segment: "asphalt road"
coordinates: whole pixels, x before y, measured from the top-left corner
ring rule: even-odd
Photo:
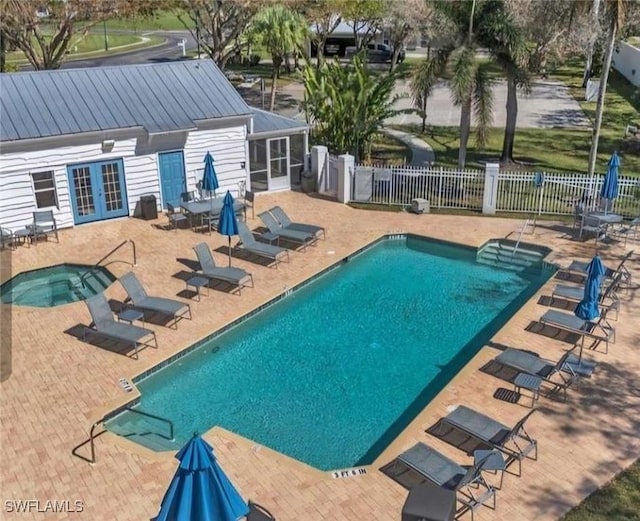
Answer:
[[[62,68],[79,68],[128,65],[132,64],[151,63],[179,60],[182,56],[182,50],[178,45],[184,37],[186,41],[186,47],[187,51],[196,49],[196,43],[188,31],[175,31],[165,32],[156,31],[142,34],[166,38],[166,42],[162,45],[150,48],[133,50],[129,52],[113,55],[69,61],[63,63]]]

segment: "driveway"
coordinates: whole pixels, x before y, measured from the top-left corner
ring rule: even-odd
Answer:
[[[546,80],[533,83],[530,95],[526,95],[520,92],[518,96],[518,128],[590,127],[591,123],[563,83]],[[428,116],[426,123],[437,126],[459,126],[460,109],[452,104],[450,92],[444,81],[438,81],[428,101],[427,110]],[[498,82],[494,87],[494,127],[504,127],[506,122],[506,105],[507,89],[506,82]],[[396,103],[396,109],[412,108],[409,92],[408,81],[399,81],[394,92],[404,97]],[[403,114],[389,120],[389,124],[421,124],[421,118],[414,114]]]

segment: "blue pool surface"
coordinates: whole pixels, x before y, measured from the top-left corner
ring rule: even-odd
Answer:
[[[371,463],[480,348],[552,274],[541,266],[523,273],[489,267],[475,262],[476,250],[410,237],[405,240],[384,240],[222,334],[215,336],[183,357],[136,383],[142,394],[138,410],[168,418],[175,424],[176,445],[186,442],[194,432],[202,433],[217,425],[325,471]],[[123,435],[124,424],[135,426],[134,414],[127,412],[107,422],[107,427]]]
[[[5,283],[0,288],[0,297],[3,303],[10,303],[16,305],[38,307],[51,307],[79,301],[101,292],[116,279],[106,268],[75,264],[61,264],[40,269],[20,273]]]

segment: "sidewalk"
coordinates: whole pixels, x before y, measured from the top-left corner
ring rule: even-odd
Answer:
[[[411,149],[412,155],[411,165],[416,166],[431,166],[435,161],[435,154],[431,146],[421,139],[409,133],[389,128],[383,128],[382,132],[403,143]]]

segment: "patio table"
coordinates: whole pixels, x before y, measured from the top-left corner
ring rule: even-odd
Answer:
[[[187,214],[189,218],[191,227],[193,229],[196,218],[200,220],[203,215],[208,215],[212,217],[219,216],[221,212],[224,198],[220,197],[215,198],[181,203],[181,207]],[[237,214],[244,210],[244,202],[234,200],[234,212]]]
[[[603,241],[607,238],[609,226],[613,224],[618,224],[623,222],[623,216],[618,214],[612,213],[608,213],[601,211],[595,211],[588,214],[591,217],[595,217],[604,227],[604,235],[602,238]]]

